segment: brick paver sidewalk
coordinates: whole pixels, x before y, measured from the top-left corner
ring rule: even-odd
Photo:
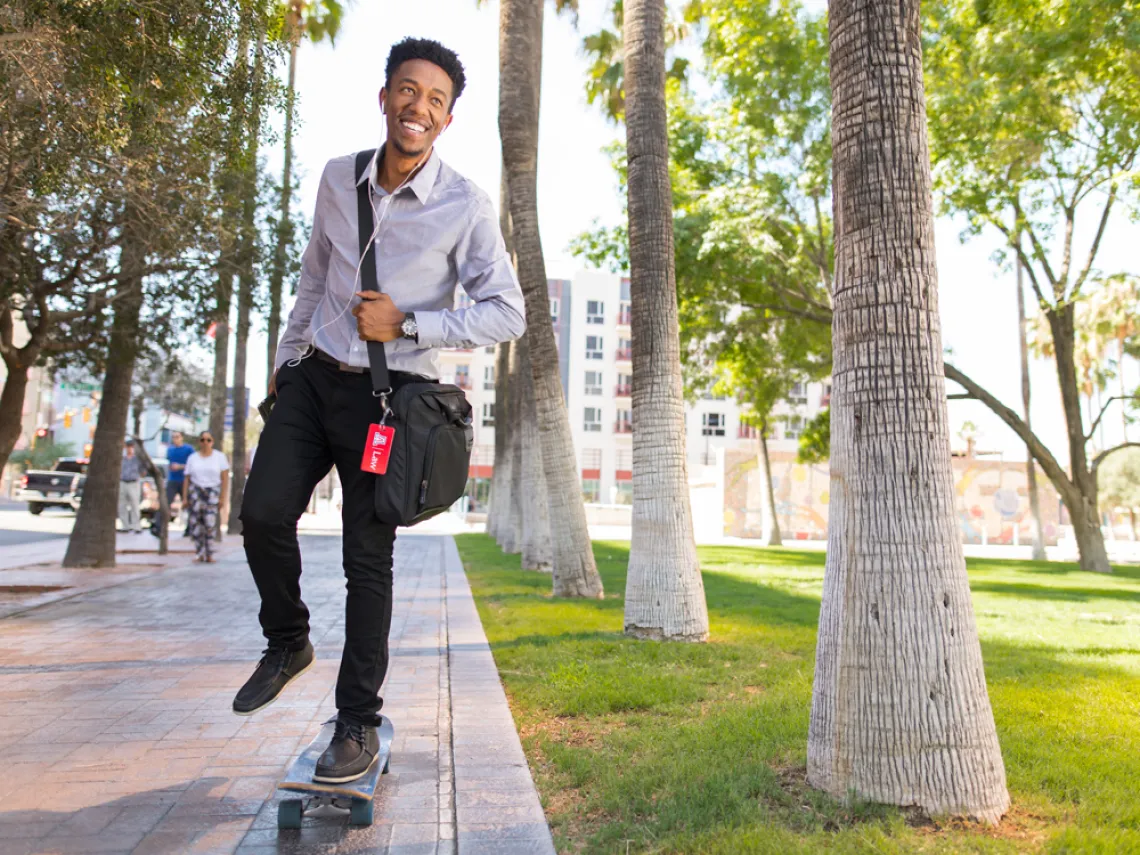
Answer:
[[[451,537],[402,534],[397,544],[391,667],[383,696],[397,733],[390,770],[377,793],[375,825],[353,829],[339,816],[310,819],[300,831],[277,830],[275,784],[288,764],[330,715],[343,633],[344,586],[338,537],[305,537],[303,591],[310,611],[318,663],[273,705],[251,718],[236,717],[230,710],[231,699],[260,656],[264,644],[256,622],[257,594],[240,552],[214,565],[190,564],[0,619],[0,851],[7,855],[30,853],[356,853],[501,855],[555,851],[457,553]]]

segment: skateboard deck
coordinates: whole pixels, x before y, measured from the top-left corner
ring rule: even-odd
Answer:
[[[308,798],[282,799],[278,809],[278,828],[301,828],[303,816],[321,807],[347,803],[351,825],[371,825],[373,820],[373,799],[380,776],[388,772],[394,728],[390,719],[383,717],[377,732],[379,740],[379,752],[375,761],[367,773],[359,779],[340,784],[316,782],[312,780],[317,761],[332,739],[336,721],[335,717],[325,722],[320,733],[291,765],[277,789],[309,795]]]

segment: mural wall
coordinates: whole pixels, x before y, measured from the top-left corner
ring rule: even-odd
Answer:
[[[964,543],[1028,544],[1032,538],[1025,463],[978,459],[974,457],[956,456],[953,460],[956,489],[956,504]],[[794,453],[771,451],[770,455],[777,512],[782,535],[787,539],[826,539],[830,485],[828,464],[798,464]],[[727,451],[725,457],[725,534],[740,537],[758,537],[761,533],[761,495],[762,485],[755,452]],[[1057,542],[1060,522],[1068,521],[1055,490],[1038,468],[1037,481],[1046,543],[1053,546]]]

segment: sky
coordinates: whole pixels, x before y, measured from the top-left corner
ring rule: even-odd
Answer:
[[[390,45],[408,35],[434,38],[456,51],[464,64],[469,84],[455,106],[455,121],[436,143],[439,156],[498,200],[501,151],[497,129],[498,3],[475,4],[475,0],[418,0],[414,3],[385,0],[358,0],[349,9],[336,45],[302,45],[297,70],[299,128],[295,138],[295,165],[300,177],[300,193],[293,206],[311,215],[321,171],[327,159],[380,144],[383,125],[377,100]],[[607,23],[605,0],[582,0],[578,24],[547,7],[544,32],[538,180],[539,221],[548,276],[569,279],[586,265],[568,252],[570,240],[596,224],[615,225],[624,217],[617,182],[604,147],[623,136],[624,130],[606,121],[598,108],[587,104],[584,92],[587,63],[581,49],[582,38]],[[960,242],[961,223],[940,218],[936,230],[943,337],[957,367],[1020,412],[1020,382],[1014,273],[998,269],[991,257],[999,245],[993,235]],[[1035,430],[1061,460],[1067,459],[1056,373],[1051,362],[1035,361],[1030,369],[1034,391],[1032,414]],[[1025,460],[1025,446],[984,405],[968,401],[950,401],[950,426],[952,437],[968,419],[979,427],[979,448],[999,452],[1008,460]],[[1137,270],[1135,247],[1140,245],[1140,226],[1117,216],[1105,236],[1098,266],[1106,270]],[[266,382],[263,358],[252,357],[248,381],[254,401],[259,401]],[[1105,443],[1120,441],[1122,430],[1118,407],[1105,418]],[[279,175],[282,157],[280,146],[266,148],[269,169]],[[263,322],[250,344],[251,355],[265,352]],[[824,8],[823,0],[809,0],[805,5],[814,12]],[[1139,381],[1134,366],[1127,376],[1133,388]],[[1078,233],[1078,246],[1091,230]]]

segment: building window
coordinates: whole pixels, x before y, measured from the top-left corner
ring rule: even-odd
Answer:
[[[495,390],[495,366],[484,366],[484,379],[483,386],[484,390]]]
[[[560,300],[557,298],[550,298],[550,315],[553,323],[557,323],[559,318],[560,310]]]
[[[616,457],[615,468],[619,471],[632,471],[632,450],[627,448],[619,448],[616,452]]]
[[[629,326],[631,322],[631,305],[629,301],[622,300],[619,305],[619,309],[618,324],[624,326]]]
[[[604,324],[604,303],[601,301],[592,301],[587,301],[586,320],[586,324]]]
[[[615,503],[621,505],[632,505],[633,493],[632,486],[632,482],[628,481],[624,481],[616,483]]]
[[[824,383],[822,387],[820,405],[822,409],[830,406],[832,387],[831,383]]]
[[[489,345],[484,348],[484,352],[488,354],[496,354],[496,345]]]
[[[798,439],[804,428],[805,424],[805,419],[800,416],[790,416],[786,421],[784,435],[785,439]]]
[[[788,402],[792,404],[807,404],[807,385],[802,382],[796,382],[792,387],[788,397]]]
[[[581,468],[585,470],[597,470],[601,469],[602,459],[602,449],[598,448],[585,448],[581,450]]]
[[[485,402],[482,407],[482,427],[494,427],[495,423],[495,402]]]
[[[702,436],[725,436],[725,416],[721,413],[710,412],[702,414]]]
[[[630,339],[626,338],[619,338],[616,359],[624,361],[630,361],[632,358],[632,343]]]
[[[745,422],[741,421],[738,426],[738,439],[757,439],[760,435],[759,428],[753,425],[746,424]]]
[[[588,407],[584,409],[584,430],[587,432],[600,432],[602,427],[602,412],[600,408]]]
[[[602,336],[587,336],[586,341],[586,359],[591,360],[599,360],[603,359],[603,352],[604,344]]]
[[[603,375],[601,371],[587,371],[585,374],[585,386],[584,393],[587,395],[595,395],[600,396],[603,392],[602,384],[603,380]]]
[[[599,479],[582,479],[582,493],[584,502],[598,503],[600,499],[600,483]]]
[[[615,395],[618,397],[629,397],[632,393],[632,379],[631,375],[625,374],[618,374],[617,384],[615,388]]]
[[[455,367],[455,385],[462,389],[468,390],[472,388],[470,373],[470,366],[465,364],[460,364]]]
[[[615,424],[615,433],[624,434],[632,433],[633,429],[632,424],[632,411],[629,409],[619,409],[617,412],[617,418]]]

